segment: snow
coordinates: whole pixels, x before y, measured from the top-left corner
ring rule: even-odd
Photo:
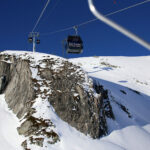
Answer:
[[[150,60],[150,56],[134,57],[113,57],[87,57],[72,59],[68,60],[82,67],[87,74],[102,85],[107,89],[109,93],[109,97],[115,117],[115,121],[107,119],[109,126],[109,135],[100,139],[94,140],[89,137],[81,133],[60,119],[55,112],[52,106],[48,103],[47,99],[43,100],[39,95],[34,106],[38,111],[35,115],[37,117],[41,116],[46,119],[50,119],[56,127],[54,130],[58,133],[61,141],[53,145],[47,145],[45,141],[43,148],[36,146],[31,145],[31,150],[45,150],[49,149],[54,150],[118,150],[150,150],[150,91],[150,66],[149,68]],[[22,150],[20,144],[23,140],[23,137],[19,136],[16,129],[19,125],[18,119],[16,117],[8,108],[4,98],[4,95],[0,95],[0,144],[3,150]],[[37,74],[37,71],[34,65],[39,64],[41,59],[51,58],[62,59],[58,57],[51,55],[36,53],[34,54],[29,52],[6,51],[5,54],[7,53],[12,55],[16,55],[25,59],[31,59],[35,62],[31,65],[32,77],[40,80],[39,83],[43,82],[42,81]],[[128,117],[128,114],[123,111],[118,104],[120,104],[126,107],[131,115],[131,118]],[[61,59],[56,66],[52,66],[57,70],[58,65],[61,65]],[[41,86],[41,90],[51,90]],[[85,83],[85,88],[89,88],[88,87]],[[43,63],[42,65],[43,69],[45,67]],[[73,95],[77,97],[77,94]]]
[[[131,126],[124,128],[124,129],[112,132],[112,134],[111,134],[107,137],[103,138],[102,140],[111,142],[121,146],[122,147],[123,147],[128,150],[144,150],[149,149],[150,143],[150,134],[143,128],[145,127],[132,126]]]
[[[22,149],[21,144],[23,140],[23,137],[19,136],[16,129],[19,125],[19,121],[15,115],[9,110],[4,98],[4,95],[0,95],[0,147],[1,147],[0,149],[5,150],[20,150]]]
[[[71,59],[69,60],[73,63],[81,66],[87,73],[91,77],[102,85],[109,91],[109,97],[115,117],[115,121],[111,120],[112,119],[107,119],[109,130],[110,135],[100,140],[101,141],[109,141],[122,147],[129,150],[136,150],[136,149],[140,150],[147,149],[150,142],[149,134],[150,128],[150,116],[148,115],[150,111],[150,75],[149,77],[150,71],[150,66],[149,68],[150,60],[150,56],[134,57],[106,57],[87,57]],[[118,103],[126,107],[131,115],[130,119],[127,114],[122,110],[121,110],[119,105],[115,105]],[[120,92],[124,90],[124,93]]]
[[[150,87],[150,77],[149,75],[150,71],[149,65],[150,61],[150,56],[134,57],[110,57],[106,56],[108,57],[94,57],[82,58],[72,59],[71,62],[73,62],[76,64],[80,64],[83,68],[88,74],[89,75],[95,77],[121,85],[135,89],[139,89],[142,92],[146,94],[150,95],[150,91],[149,93]],[[104,62],[117,67],[110,67],[106,65],[102,65],[103,63]]]
[[[94,150],[99,150],[100,147],[105,150],[123,150],[123,148],[122,148],[116,144],[111,143],[113,142],[106,141],[94,140],[92,139],[88,136],[86,136],[81,133],[74,128],[70,126],[59,118],[52,107],[52,106],[49,105],[45,99],[45,101],[41,103],[40,98],[39,101],[36,102],[34,106],[37,109],[42,111],[37,111],[39,112],[35,114],[35,117],[37,117],[41,116],[40,112],[41,113],[43,114],[44,111],[44,116],[45,119],[48,118],[55,124],[57,128],[56,131],[59,134],[61,142],[54,144],[56,145],[50,145],[46,143],[46,140],[44,143],[44,147],[47,147],[47,149],[58,150],[91,150],[94,144]],[[43,150],[43,148],[38,147],[31,145],[30,149],[34,148],[33,149]],[[50,107],[47,107],[48,106]]]

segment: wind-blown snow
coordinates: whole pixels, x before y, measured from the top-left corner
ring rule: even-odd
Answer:
[[[40,98],[34,106],[40,110],[38,116],[43,112],[45,117],[50,119],[56,126],[56,131],[59,135],[61,141],[53,145],[47,145],[48,149],[55,150],[146,150],[150,149],[150,82],[150,56],[145,56],[141,57],[93,57],[70,59],[70,61],[82,67],[87,73],[91,77],[104,86],[104,88],[108,90],[109,94],[109,97],[115,117],[115,121],[108,119],[107,121],[109,124],[109,135],[100,139],[94,140],[89,137],[84,135],[73,128],[59,118],[52,107],[46,101],[41,101]],[[17,118],[8,109],[6,104],[4,100],[4,95],[0,95],[0,144],[3,150],[19,150],[23,149],[19,145],[23,139],[17,133],[16,129],[19,124]],[[45,57],[53,57],[60,59],[60,58],[55,56],[37,53],[34,54],[26,52],[19,52],[8,51],[4,53],[7,53],[20,56],[25,53],[26,53],[25,60],[29,57],[35,60],[36,64]],[[47,150],[47,148],[42,148],[35,146],[30,146],[35,150]],[[36,69],[32,68],[33,77],[38,79]],[[127,108],[128,113],[123,111],[121,108],[121,104]],[[57,65],[53,67],[57,69]]]

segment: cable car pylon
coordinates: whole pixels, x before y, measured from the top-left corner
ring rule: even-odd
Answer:
[[[36,52],[36,44],[40,44],[39,33],[40,32],[30,32],[29,35],[28,39],[29,43],[32,43],[33,45],[33,53]]]

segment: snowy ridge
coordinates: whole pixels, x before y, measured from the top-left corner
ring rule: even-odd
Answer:
[[[109,93],[109,97],[113,110],[115,117],[115,121],[111,120],[107,120],[109,126],[110,136],[104,138],[117,144],[115,137],[118,139],[123,139],[127,141],[121,141],[121,145],[126,149],[148,149],[144,144],[148,144],[149,138],[149,133],[145,131],[145,127],[147,127],[149,131],[150,123],[150,116],[148,115],[150,111],[150,75],[149,77],[150,70],[149,66],[150,62],[150,56],[143,56],[141,57],[93,57],[70,59],[70,61],[76,64],[81,66],[87,73],[91,78],[93,78],[107,89]],[[136,135],[142,137],[137,139]],[[146,140],[144,136],[148,137]],[[115,140],[109,140],[112,138]],[[130,143],[131,145],[126,144]],[[135,134],[134,136],[131,134]]]
[[[150,95],[150,91],[149,93],[150,87],[150,79],[149,75],[150,71],[149,65],[150,61],[150,56],[132,57],[123,57],[115,56],[117,57],[108,56],[104,56],[100,57],[96,56],[94,57],[90,57],[71,59],[70,61],[76,64],[81,66],[88,74],[90,76],[104,80],[131,88],[136,89],[148,95]]]
[[[115,129],[120,129],[125,127],[129,125],[146,125],[150,123],[150,119],[149,115],[146,115],[149,113],[150,103],[150,79],[149,75],[150,71],[150,68],[148,68],[148,64],[150,64],[150,56],[147,56],[143,57],[93,57],[85,58],[71,59],[70,61],[81,65],[83,68],[88,74],[90,76],[95,79],[107,89],[108,89],[111,102],[111,104],[113,107],[113,111],[116,117],[116,123],[112,123],[112,120],[110,120],[110,132],[114,130]],[[120,106],[125,106],[127,109],[127,114],[122,113],[120,113],[124,111],[119,109]],[[129,118],[129,115],[131,115],[131,118]]]
[[[52,106],[48,102],[47,98],[43,99],[39,95],[33,107],[39,111],[34,116],[40,118],[41,116],[45,119],[49,119],[53,122],[56,127],[48,129],[46,130],[50,130],[52,129],[58,133],[60,137],[60,142],[53,145],[48,144],[45,142],[43,148],[36,146],[30,145],[31,150],[45,150],[49,149],[54,150],[100,150],[148,150],[150,146],[150,118],[149,114],[150,110],[150,76],[149,78],[150,70],[149,66],[150,62],[150,56],[143,57],[93,57],[72,59],[68,60],[82,67],[87,74],[92,78],[93,78],[107,89],[109,93],[109,97],[115,116],[115,121],[111,120],[107,120],[109,123],[109,135],[100,139],[94,140],[89,137],[84,135],[73,128],[59,118],[56,114]],[[19,124],[18,119],[8,110],[7,105],[4,100],[4,95],[0,95],[0,117],[3,121],[0,125],[0,133],[1,137],[0,139],[0,143],[3,147],[3,150],[21,150],[20,144],[24,139],[21,135],[20,137],[15,129]],[[61,66],[61,59],[57,56],[42,54],[35,53],[33,59],[33,53],[25,52],[20,52],[8,51],[2,53],[13,55],[27,59],[34,60],[31,64],[31,69],[33,77],[36,78],[41,86],[41,90],[44,91],[43,89],[51,91],[46,87],[42,86],[42,79],[38,76],[38,72],[35,67],[36,64],[41,65],[40,62],[42,59],[46,59],[50,57],[58,59],[58,65],[53,67],[57,70],[58,67]],[[12,143],[12,131],[14,131],[13,134],[14,139]],[[4,135],[3,129],[7,130]],[[84,87],[89,89],[88,85]],[[6,124],[10,124],[11,121],[11,127]],[[45,67],[42,63],[43,67]]]

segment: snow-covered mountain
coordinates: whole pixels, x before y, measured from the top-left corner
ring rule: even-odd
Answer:
[[[108,91],[109,102],[110,102],[115,118],[114,120],[107,118],[108,131],[108,135],[99,139],[94,140],[89,136],[87,136],[81,133],[67,123],[60,119],[53,109],[49,111],[46,106],[50,105],[45,102],[38,104],[40,100],[36,102],[37,107],[45,112],[45,117],[49,117],[55,125],[57,127],[53,130],[59,135],[60,141],[54,144],[45,145],[45,147],[36,146],[31,144],[30,147],[31,150],[45,150],[49,149],[54,150],[100,150],[148,150],[150,146],[150,91],[150,70],[149,66],[150,62],[150,56],[146,56],[142,57],[93,57],[70,59],[69,61],[78,66],[82,67],[89,77],[99,84],[103,85],[104,89]],[[8,107],[5,101],[5,96],[3,93],[0,97],[0,142],[2,150],[22,150],[21,144],[26,138],[17,134],[17,128],[20,124],[19,120]],[[17,57],[22,54],[26,53],[23,57],[30,59],[32,58],[38,65],[44,65],[39,63],[39,60],[50,57],[55,58],[59,57],[50,55],[35,53],[35,54],[24,52],[18,52],[8,51],[4,54],[14,55]],[[33,63],[32,74],[33,78],[37,77],[37,71],[34,67]],[[59,58],[61,61],[58,61],[57,65],[53,67],[57,70],[57,68],[63,64],[61,64],[63,59]],[[89,84],[84,86],[89,88],[90,88]],[[41,82],[41,79],[36,78]]]

